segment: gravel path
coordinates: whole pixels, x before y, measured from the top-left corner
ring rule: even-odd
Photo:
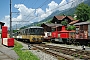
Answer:
[[[16,53],[12,48],[9,48],[1,44],[2,43],[2,39],[0,39],[0,60],[17,60],[19,57]]]
[[[36,50],[30,50],[31,52],[40,58],[40,60],[59,60],[54,57],[41,51],[39,50],[40,51]]]
[[[58,60],[58,59],[51,55],[45,53],[37,49],[38,50],[30,50],[34,55],[39,56],[37,57],[41,59],[39,60]],[[27,45],[22,43],[23,42],[18,42],[23,45],[23,48],[21,49],[26,50],[28,49],[28,46]],[[31,48],[33,48],[32,46]]]

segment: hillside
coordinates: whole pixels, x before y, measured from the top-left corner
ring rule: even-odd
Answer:
[[[76,4],[78,3],[73,3],[71,8],[63,10],[64,11],[60,11],[58,10],[52,13],[51,15],[44,19],[38,22],[35,22],[31,24],[26,26],[27,27],[34,25],[38,25],[36,24],[40,25],[38,24],[44,23],[52,19],[53,17],[54,16],[59,15],[63,15],[63,14],[71,16],[73,16],[76,8],[78,6]],[[89,5],[90,7],[90,0],[85,0],[84,3]],[[78,1],[80,2],[82,0]],[[19,24],[19,26],[20,26],[20,25]]]

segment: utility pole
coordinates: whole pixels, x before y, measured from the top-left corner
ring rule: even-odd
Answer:
[[[16,25],[16,31],[17,29],[17,23]]]
[[[10,38],[12,38],[12,0],[10,0]]]
[[[10,38],[12,38],[13,37],[12,32],[13,34],[12,29],[12,22],[30,22],[28,21],[12,21],[12,13],[20,13],[18,12],[12,12],[12,0],[10,0]],[[16,26],[16,28],[17,28],[17,27]]]

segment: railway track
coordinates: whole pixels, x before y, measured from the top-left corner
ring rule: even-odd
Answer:
[[[58,58],[58,60],[62,59],[67,60],[73,60],[73,59],[59,54],[56,53],[58,52],[53,51],[48,48],[44,48],[40,46],[33,45],[33,47],[37,48],[42,51],[49,54],[54,56]]]
[[[33,46],[41,50],[46,53],[50,54],[58,58],[58,60],[60,60],[60,58],[66,60],[75,60],[78,59],[76,60],[81,59],[85,59],[83,60],[87,59],[85,60],[90,60],[90,52],[88,51],[81,50],[69,48],[57,46],[48,45],[42,44],[37,44],[33,45]]]
[[[35,47],[35,48],[40,50],[44,52],[54,56],[59,60],[62,60],[60,59],[65,60],[81,60],[79,59],[83,60],[81,59],[86,60],[90,60],[90,52],[88,51],[80,50],[66,47],[55,46],[51,45],[41,44],[31,44],[31,46]],[[24,43],[27,44],[29,43]]]

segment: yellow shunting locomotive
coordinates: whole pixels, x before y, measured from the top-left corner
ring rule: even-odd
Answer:
[[[31,27],[24,29],[21,30],[15,33],[14,36],[16,39],[23,41],[36,42],[42,42],[44,38],[43,35],[44,37],[44,31],[43,27],[35,26],[31,26]]]

